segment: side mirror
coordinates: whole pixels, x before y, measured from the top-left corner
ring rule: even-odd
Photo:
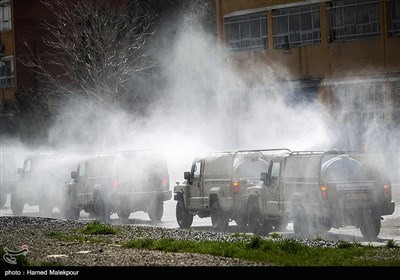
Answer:
[[[188,181],[192,180],[191,179],[191,173],[189,172],[184,172],[184,179]]]
[[[71,174],[71,178],[73,179],[77,179],[78,175],[77,177],[77,171],[72,171]]]
[[[268,173],[264,172],[262,172],[260,178],[261,176],[261,181],[262,181],[264,185],[266,185],[268,181]]]
[[[23,168],[18,168],[17,170],[17,174],[20,175],[21,175],[23,170],[21,169]]]

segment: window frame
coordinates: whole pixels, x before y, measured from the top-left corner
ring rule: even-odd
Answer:
[[[12,24],[11,5],[9,0],[7,1],[0,1],[0,32],[8,31],[12,29]],[[6,12],[7,10],[7,14]]]
[[[320,4],[312,4],[314,5],[309,5],[294,7],[278,9],[272,11],[273,31],[273,41],[275,49],[284,49],[306,45],[316,45],[321,43],[321,29],[320,8]],[[306,29],[304,17],[310,14],[310,29]],[[298,24],[292,24],[297,15],[298,19]],[[294,30],[297,26],[299,30]],[[283,26],[282,27],[282,23],[287,25]],[[284,30],[278,30],[280,29],[286,29]]]
[[[328,2],[327,11],[329,22],[329,35],[328,42],[337,42],[350,41],[364,39],[374,39],[379,38],[381,30],[380,21],[380,15],[379,0],[350,0],[353,2],[340,0],[341,1],[336,1]],[[362,18],[366,15],[361,13],[367,11],[368,9],[368,22],[362,21]],[[373,15],[370,8],[374,6],[376,7]],[[352,16],[352,18],[345,15],[347,14]],[[352,23],[348,22],[352,19]],[[370,31],[364,31],[364,29],[369,30]],[[364,8],[369,6],[369,9]]]
[[[384,120],[385,115],[384,100],[384,86],[381,84],[367,84],[363,85],[346,85],[336,87],[334,109],[339,116],[343,117],[346,123],[364,126],[367,127],[372,124],[376,123],[381,124]]]
[[[387,0],[387,12],[388,36],[391,37],[400,36],[400,0]]]
[[[224,18],[225,45],[228,50],[233,52],[242,51],[263,51],[268,49],[268,35],[267,16],[266,12],[257,12],[243,15]],[[253,36],[254,29],[252,29],[252,24],[258,25],[258,35]],[[236,24],[237,26],[237,32],[231,34],[237,35],[233,38],[230,34]],[[248,26],[247,35],[244,27]]]
[[[14,80],[15,76],[14,71],[14,65],[13,56],[6,56],[0,58],[0,89],[4,89],[13,88],[14,86]]]

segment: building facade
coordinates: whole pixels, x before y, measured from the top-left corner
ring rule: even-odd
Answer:
[[[17,89],[24,88],[35,91],[40,86],[39,81],[31,67],[26,66],[25,62],[34,57],[39,59],[45,55],[48,49],[42,38],[47,34],[41,25],[46,21],[50,21],[54,20],[51,14],[44,4],[39,0],[0,0],[0,87],[1,91],[0,122],[0,132],[3,132],[8,120],[12,117],[13,103],[15,99],[15,93]]]
[[[322,101],[343,126],[347,128],[343,142],[346,148],[360,149],[368,141],[372,141],[370,130],[371,125],[379,126],[385,133],[385,138],[391,138],[392,148],[397,149],[396,158],[400,153],[400,142],[394,138],[399,137],[400,105],[400,0],[343,0],[339,1],[313,0],[298,1],[262,0],[218,0],[216,4],[218,36],[224,55],[241,66],[241,71],[251,86],[256,85],[260,87],[260,80],[251,68],[256,66],[267,69],[284,69],[284,71],[276,71],[276,78],[284,83],[296,82],[297,94]],[[268,83],[262,86],[268,91]]]
[[[0,87],[1,91],[0,122],[1,127],[4,127],[5,121],[11,116],[9,115],[10,109],[10,105],[9,101],[15,90],[15,70],[15,47],[13,30],[12,11],[11,1],[4,1],[0,1]]]

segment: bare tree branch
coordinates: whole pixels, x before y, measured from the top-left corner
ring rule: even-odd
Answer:
[[[129,91],[128,83],[138,74],[151,74],[156,64],[151,58],[152,50],[146,49],[146,41],[155,33],[150,29],[152,17],[138,1],[119,0],[115,1],[99,0],[95,1],[87,0],[66,1],[62,0],[42,0],[43,4],[51,11],[55,18],[55,22],[45,21],[43,27],[48,35],[43,40],[49,50],[45,55],[39,56],[30,50],[30,55],[21,62],[35,71],[46,85],[45,90],[54,97],[79,97],[93,100],[113,109],[125,104],[137,94]],[[25,45],[30,49],[29,45]]]

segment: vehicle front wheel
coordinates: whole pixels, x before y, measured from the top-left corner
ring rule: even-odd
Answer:
[[[253,234],[264,236],[268,234],[272,231],[272,225],[266,221],[265,217],[261,214],[261,211],[259,206],[257,202],[253,202],[249,204],[248,209],[248,224],[249,228]]]
[[[49,216],[52,214],[53,207],[50,202],[51,200],[45,197],[43,197],[39,202],[39,212],[42,214],[40,215]]]
[[[14,215],[21,215],[24,209],[24,204],[22,200],[19,195],[15,192],[14,191],[11,195],[11,209]]]
[[[220,206],[218,201],[216,201],[212,204],[211,211],[211,220],[213,229],[217,231],[225,231],[229,224],[229,218],[226,212],[222,210]]]
[[[188,228],[192,225],[193,219],[193,214],[191,214],[185,206],[184,203],[183,198],[181,198],[177,201],[176,210],[176,217],[178,225],[182,228]]]
[[[7,193],[5,192],[3,193],[2,191],[0,194],[0,208],[3,208],[5,205],[7,201]]]

